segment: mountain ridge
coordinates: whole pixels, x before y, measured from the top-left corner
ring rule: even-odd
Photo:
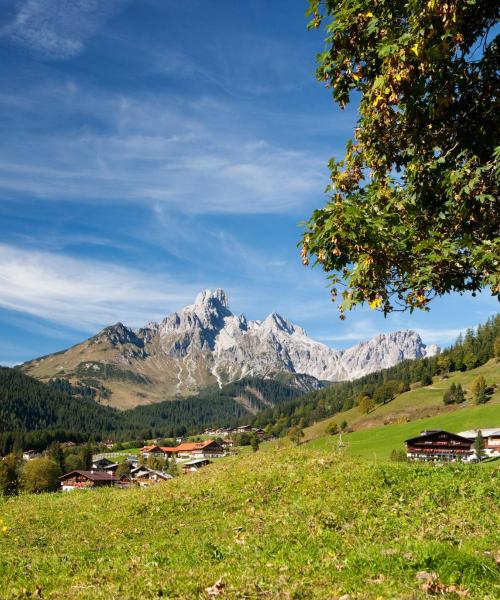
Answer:
[[[214,383],[221,386],[246,376],[272,377],[281,372],[308,376],[320,381],[336,382],[355,379],[371,372],[392,366],[403,360],[432,356],[440,351],[436,346],[426,346],[416,331],[408,330],[380,334],[372,339],[342,351],[331,348],[309,337],[304,329],[276,312],[271,313],[263,321],[250,320],[244,315],[236,315],[231,312],[226,292],[219,288],[214,291],[204,290],[199,293],[194,303],[165,317],[161,322],[134,329],[119,323],[106,327],[87,340],[65,351],[30,361],[21,366],[22,370],[42,380],[57,377],[104,380],[111,390],[111,404],[125,408],[140,404],[188,396]]]

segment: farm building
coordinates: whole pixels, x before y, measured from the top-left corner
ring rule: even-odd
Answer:
[[[407,457],[412,460],[437,461],[467,461],[473,453],[472,447],[474,440],[468,439],[459,435],[442,430],[423,431],[419,436],[406,440]]]
[[[183,464],[182,468],[184,474],[186,474],[197,471],[201,468],[211,463],[210,459],[204,458],[200,459],[197,459],[189,461]]]
[[[172,479],[172,475],[155,470],[145,466],[139,466],[131,470],[130,474],[130,478],[133,483],[137,484],[142,487],[146,487],[155,484],[171,479]]]
[[[69,491],[77,489],[86,489],[95,487],[115,485],[117,483],[117,479],[112,475],[106,472],[98,471],[75,470],[61,476],[60,478],[62,491]]]

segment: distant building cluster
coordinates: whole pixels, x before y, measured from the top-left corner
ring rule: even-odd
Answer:
[[[150,457],[161,458],[193,459],[214,458],[224,457],[226,453],[224,447],[215,440],[207,440],[202,442],[184,442],[174,447],[168,447],[156,445],[145,446],[140,450],[140,454],[146,459]]]
[[[237,435],[245,433],[250,435],[251,434],[257,435],[259,438],[263,438],[265,434],[264,430],[259,428],[254,428],[248,425],[232,428],[221,428],[213,430],[205,430],[203,435],[225,438],[229,437],[233,435]]]

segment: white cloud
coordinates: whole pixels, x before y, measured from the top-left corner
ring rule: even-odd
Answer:
[[[0,189],[6,194],[19,193],[49,200],[82,200],[98,204],[102,202],[156,204],[191,214],[224,213],[240,214],[303,213],[303,208],[319,195],[327,179],[326,158],[304,151],[280,146],[235,128],[231,122],[226,122],[226,107],[216,104],[199,113],[198,106],[179,106],[176,99],[165,95],[126,97],[80,89],[70,84],[29,92],[39,100],[18,115],[21,132],[16,132],[0,146]],[[59,121],[82,120],[100,123],[98,130],[88,127],[69,130],[58,129]],[[39,133],[36,121],[40,119],[51,123],[54,117],[51,107],[57,96],[58,121],[47,133]],[[33,123],[34,130],[29,132],[28,123]]]
[[[106,20],[124,8],[129,0],[25,0],[21,5],[12,23],[6,26],[1,33],[14,43],[27,48],[45,58],[54,59],[67,59],[75,56],[83,50],[85,42],[98,31]]]
[[[201,286],[187,285],[165,276],[127,268],[118,265],[68,257],[46,252],[28,251],[0,243],[0,306],[46,319],[82,331],[93,331],[97,328],[119,321],[135,326],[143,325],[152,319],[160,319],[168,313],[191,302]]]

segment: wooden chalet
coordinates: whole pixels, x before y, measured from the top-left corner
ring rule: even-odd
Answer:
[[[412,460],[431,461],[447,462],[452,461],[467,461],[473,453],[472,447],[474,441],[459,435],[442,430],[423,431],[419,436],[406,440],[407,457]]]
[[[101,471],[74,470],[59,477],[61,484],[62,491],[69,491],[77,489],[85,489],[103,486],[109,486],[114,485],[118,482],[114,475]]]

